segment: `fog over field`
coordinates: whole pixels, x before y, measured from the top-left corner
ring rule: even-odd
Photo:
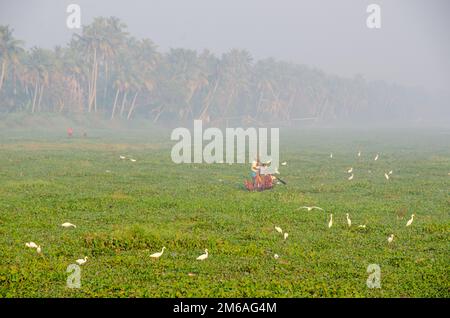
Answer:
[[[14,113],[31,114],[58,114],[68,118],[91,117],[115,121],[141,119],[156,123],[191,123],[195,119],[201,119],[212,125],[302,126],[315,125],[386,125],[419,124],[448,126],[450,119],[450,41],[447,34],[450,24],[446,15],[450,6],[447,1],[379,1],[381,28],[369,28],[366,23],[372,11],[366,12],[372,1],[266,1],[230,1],[214,2],[202,0],[186,1],[78,1],[82,28],[70,28],[65,24],[72,11],[65,12],[71,1],[1,1],[0,8],[2,74],[0,114],[4,117]]]

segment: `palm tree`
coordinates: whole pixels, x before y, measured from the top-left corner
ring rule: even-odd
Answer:
[[[1,63],[0,80],[0,92],[1,92],[3,85],[7,72],[7,68],[9,64],[19,64],[19,55],[23,50],[21,46],[23,41],[15,40],[12,34],[13,30],[8,27],[10,26],[0,26],[0,59]]]

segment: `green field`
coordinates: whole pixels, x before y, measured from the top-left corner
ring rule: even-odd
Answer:
[[[280,167],[281,177],[289,184],[259,193],[250,193],[243,189],[243,179],[249,175],[249,164],[173,164],[170,158],[170,131],[143,132],[136,129],[122,134],[116,132],[114,136],[106,130],[90,130],[87,138],[66,138],[64,129],[57,133],[0,131],[0,297],[450,297],[450,245],[450,130],[365,130],[355,131],[334,129],[281,131],[281,161],[287,161],[289,165]],[[66,288],[67,266],[88,255],[88,262],[81,266],[81,289]],[[366,285],[368,264],[379,264],[381,271],[381,288],[370,289]],[[42,255],[24,245],[31,240],[42,246]],[[160,260],[150,259],[150,254],[161,250],[162,246],[168,247]],[[206,261],[195,261],[206,247],[211,254]],[[326,211],[297,209],[305,205],[318,205]],[[279,226],[290,235],[286,241],[273,227]],[[73,222],[78,228],[64,229],[59,225],[64,222]],[[413,212],[417,216],[410,227],[404,226]],[[120,154],[135,158],[137,163],[119,159]],[[354,180],[347,181],[349,167],[354,167]],[[349,214],[354,225],[347,227],[345,213]],[[327,227],[330,212],[334,218],[333,227]],[[396,235],[392,244],[388,244],[387,239],[392,232]],[[393,170],[390,180],[385,180],[384,173]],[[372,160],[377,152],[381,155],[378,161]],[[357,227],[366,223],[366,229]]]

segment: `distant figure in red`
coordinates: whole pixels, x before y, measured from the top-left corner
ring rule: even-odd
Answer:
[[[70,126],[67,130],[67,133],[68,137],[72,137],[73,133],[73,130]]]

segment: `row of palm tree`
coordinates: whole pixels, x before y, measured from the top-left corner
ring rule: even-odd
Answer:
[[[410,115],[427,101],[427,95],[419,90],[381,82],[368,82],[361,76],[346,78],[329,75],[319,70],[302,65],[280,61],[271,58],[255,61],[247,51],[234,49],[218,57],[206,50],[202,52],[180,48],[172,49],[164,53],[159,52],[155,44],[149,39],[137,39],[126,32],[126,27],[119,19],[98,17],[90,24],[83,27],[80,34],[75,34],[67,45],[50,50],[36,47],[26,50],[21,41],[15,39],[9,26],[0,26],[0,112],[30,112],[97,113],[109,119],[121,118],[129,120],[136,117],[149,118],[155,122],[163,120],[185,121],[199,119],[212,122],[234,120],[257,123],[283,122],[290,123],[303,119],[327,120],[364,119],[391,119]]]

